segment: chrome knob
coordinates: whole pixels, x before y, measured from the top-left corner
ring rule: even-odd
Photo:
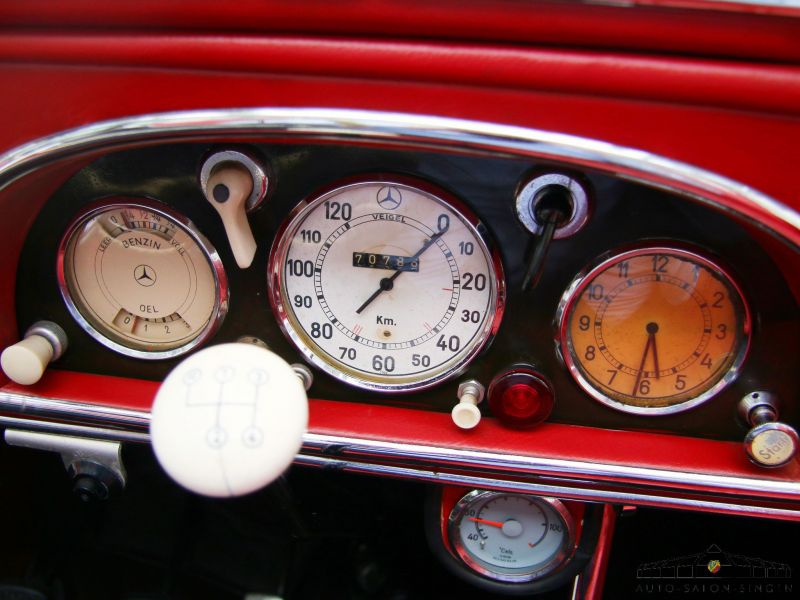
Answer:
[[[784,466],[794,458],[797,450],[799,441],[797,432],[793,427],[778,421],[777,399],[772,393],[763,391],[755,391],[745,396],[739,403],[739,414],[747,424],[752,427],[745,436],[744,445],[745,450],[751,461],[760,466],[772,468]]]

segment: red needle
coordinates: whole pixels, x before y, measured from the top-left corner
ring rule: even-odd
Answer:
[[[469,520],[476,522],[489,525],[495,527],[502,528],[504,524],[500,522],[486,520],[478,518],[474,518],[470,517]]]

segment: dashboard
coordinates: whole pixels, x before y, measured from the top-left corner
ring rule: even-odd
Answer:
[[[278,17],[267,34],[244,18],[265,10],[243,2],[211,36],[218,9],[206,5],[181,26],[162,8],[160,30],[140,21],[126,4],[91,17],[12,9],[0,40],[3,72],[21,91],[1,99],[5,115],[0,174],[2,273],[0,308],[6,379],[0,389],[0,417],[8,444],[60,452],[80,496],[127,494],[135,485],[122,463],[154,464],[139,452],[151,446],[167,474],[195,493],[222,497],[255,491],[293,464],[315,473],[429,484],[424,519],[428,546],[446,570],[488,593],[517,594],[572,589],[573,597],[599,598],[620,507],[631,506],[797,521],[800,509],[797,425],[800,243],[796,180],[789,173],[797,155],[796,21],[779,13],[581,6],[587,21],[564,19],[564,4],[541,4],[562,36],[512,26],[530,10],[512,3],[437,13],[437,5],[392,23],[344,6],[342,19],[298,20],[289,7],[269,6]],[[269,448],[255,468],[237,453],[218,474],[212,464],[232,447],[230,432],[241,432],[241,450]],[[196,445],[180,436],[196,425],[197,405],[216,406],[216,421]],[[688,23],[718,42],[710,47],[696,34],[680,48],[669,37]],[[220,415],[226,388],[244,412],[226,425]],[[260,410],[259,390],[289,408]],[[743,23],[752,27],[753,42],[737,36]],[[74,457],[93,452],[90,467]],[[384,16],[402,14],[387,1]],[[639,33],[661,18],[650,37]],[[486,30],[469,28],[484,15]],[[422,17],[438,13],[440,26]]]

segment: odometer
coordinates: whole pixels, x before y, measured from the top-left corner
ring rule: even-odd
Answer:
[[[412,390],[435,384],[461,369],[489,339],[499,324],[503,294],[500,260],[490,252],[476,227],[477,221],[438,192],[404,182],[364,181],[341,186],[301,205],[283,229],[272,250],[269,267],[271,299],[282,328],[309,361],[338,378],[356,386],[379,390]]]
[[[620,253],[605,259],[570,285],[559,307],[561,353],[575,380],[594,398],[618,410],[642,414],[666,414],[688,409],[711,398],[734,380],[746,355],[750,337],[750,319],[747,304],[738,286],[722,267],[693,250],[668,246],[650,246]]]

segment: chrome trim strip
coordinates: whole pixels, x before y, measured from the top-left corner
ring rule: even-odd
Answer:
[[[149,412],[130,409],[123,409],[97,405],[28,395],[2,391],[0,395],[0,411],[9,412],[25,416],[54,418],[61,419],[79,424],[98,424],[114,428],[118,427],[122,428],[129,427],[135,430],[147,430],[149,426],[150,416]]]
[[[647,486],[667,491],[679,486],[682,491],[706,494],[743,494],[800,502],[800,482],[791,482],[679,471],[605,463],[548,458],[412,444],[311,433],[303,435],[303,448],[296,462],[319,455],[350,463],[372,460],[382,460],[389,463],[414,463],[438,472],[443,468],[491,471],[517,477],[528,476],[543,476],[583,483],[592,482],[595,488],[607,483]],[[83,403],[0,392],[0,411],[69,421],[69,424],[31,420],[31,427],[42,431],[65,432],[65,428],[85,426],[83,434],[91,438],[96,431],[119,431],[120,439],[145,443],[149,441],[150,412],[125,409],[117,409]],[[13,421],[14,428],[23,429],[26,419],[18,418]],[[0,426],[12,417],[0,416]]]
[[[43,432],[61,435],[111,441],[145,443],[149,443],[149,434],[143,433],[136,433],[128,431],[93,427],[54,422],[40,421],[24,418],[9,417],[0,415],[0,426],[19,430]]]
[[[337,470],[429,482],[439,484],[479,488],[541,495],[594,502],[602,502],[618,504],[648,505],[657,507],[732,514],[747,516],[776,518],[795,521],[800,520],[800,507],[796,510],[739,504],[732,502],[665,497],[633,492],[622,492],[599,490],[590,490],[525,481],[508,481],[462,474],[455,474],[404,467],[363,463],[326,457],[313,457],[301,455],[295,460],[296,464],[319,467],[329,470]]]
[[[800,213],[772,198],[741,183],[694,166],[643,151],[585,138],[533,129],[448,118],[383,112],[336,109],[261,108],[254,109],[201,110],[153,114],[99,122],[38,139],[0,155],[0,190],[28,173],[53,161],[103,148],[111,150],[155,139],[186,140],[208,138],[219,135],[249,137],[293,137],[311,140],[335,140],[409,147],[554,160],[594,169],[683,195],[725,211],[739,214],[774,235],[778,235],[796,248],[800,247]],[[761,220],[762,212],[773,215],[780,230],[776,232]]]
[[[668,488],[673,485],[681,485],[696,489],[725,493],[745,492],[786,497],[800,501],[800,483],[745,478],[602,463],[557,459],[418,445],[306,433],[304,437],[304,450],[315,449],[323,455],[346,455],[350,461],[363,457],[425,462],[439,466],[491,469],[510,472],[519,476],[532,474],[571,479],[600,477],[618,482],[644,483]]]

